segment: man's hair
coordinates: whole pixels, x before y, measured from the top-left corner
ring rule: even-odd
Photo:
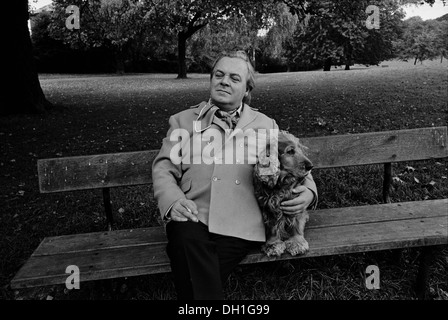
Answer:
[[[255,71],[253,67],[249,57],[245,51],[241,50],[237,50],[233,51],[224,51],[217,57],[212,66],[210,74],[210,79],[212,79],[213,75],[216,65],[221,59],[225,57],[234,58],[239,58],[246,62],[248,70],[248,78],[246,84],[247,89],[248,93],[243,99],[243,103],[250,104],[251,100],[251,92],[255,87]]]

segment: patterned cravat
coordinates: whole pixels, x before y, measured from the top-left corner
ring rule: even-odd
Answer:
[[[228,125],[230,129],[234,129],[240,117],[239,112],[237,112],[238,109],[233,110],[229,113],[219,109],[217,109],[215,115],[222,120]]]

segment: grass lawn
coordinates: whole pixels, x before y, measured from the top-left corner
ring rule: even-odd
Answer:
[[[40,75],[41,84],[48,100],[63,107],[43,115],[11,116],[0,118],[0,288],[0,299],[50,299],[63,300],[86,299],[171,299],[175,297],[170,274],[165,274],[83,283],[80,290],[69,291],[62,285],[16,291],[9,288],[9,282],[44,237],[104,230],[105,223],[100,190],[41,195],[38,189],[36,161],[43,158],[158,149],[167,130],[169,116],[190,106],[208,99],[208,74],[191,74],[188,80],[176,80],[175,75],[145,74],[122,75]],[[276,120],[280,127],[300,137],[367,132],[448,125],[448,63],[435,61],[417,64],[390,61],[374,67],[355,66],[350,72],[339,69],[328,72],[317,71],[258,75],[252,105]],[[397,264],[391,251],[364,253],[243,266],[238,267],[225,286],[228,299],[416,299],[411,287],[416,274],[419,249],[405,249]],[[313,173],[319,190],[319,208],[339,207],[381,203],[382,167],[373,165],[361,168],[320,170]],[[395,180],[391,196],[393,202],[448,198],[448,159],[393,165]],[[118,228],[134,228],[160,225],[160,218],[149,186],[110,190]],[[448,300],[448,250],[441,248],[431,271],[430,291],[432,299]],[[365,269],[370,264],[378,265],[381,272],[381,290],[367,290],[364,283]]]

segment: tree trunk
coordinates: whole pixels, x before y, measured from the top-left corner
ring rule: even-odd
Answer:
[[[414,65],[416,65],[418,58],[419,57],[416,57],[414,63]]]
[[[323,71],[329,71],[331,70],[332,60],[331,58],[327,58],[324,63],[324,66]]]
[[[254,70],[256,70],[256,51],[254,47],[252,49],[252,62],[251,60]]]
[[[184,32],[179,32],[178,35],[178,79],[183,79],[187,78],[186,53],[186,42],[187,38]]]
[[[120,48],[119,47],[115,53],[115,60],[116,72],[118,75],[122,75],[125,73],[124,58],[123,50]]]
[[[186,31],[180,32],[178,34],[178,79],[183,79],[187,78],[186,54],[186,43],[189,38],[198,31],[203,28],[208,24],[204,23],[195,25],[195,21],[201,16],[198,13],[189,23],[188,29]]]
[[[25,113],[39,113],[44,112],[52,107],[51,103],[47,101],[40,85],[32,51],[32,44],[28,27],[28,21],[29,17],[28,10],[28,0],[16,0],[9,4],[13,6],[11,16],[13,20],[8,32],[10,37],[10,45],[8,49],[11,56],[5,77],[7,80],[7,86],[11,86],[11,90],[7,89],[6,91],[7,100],[14,103],[5,103],[0,110],[1,115]],[[18,91],[21,94],[13,94]]]
[[[344,49],[345,57],[345,62],[346,60],[345,66],[345,70],[350,70],[351,61],[352,53],[352,48],[350,44],[346,44]]]

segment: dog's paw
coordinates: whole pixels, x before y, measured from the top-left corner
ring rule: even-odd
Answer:
[[[285,242],[286,248],[286,249],[292,256],[305,254],[309,249],[309,245],[308,243],[303,236],[298,236],[288,240]]]
[[[286,246],[284,242],[276,242],[272,244],[268,244],[264,245],[262,249],[264,253],[268,256],[281,256],[285,250],[286,248]]]

